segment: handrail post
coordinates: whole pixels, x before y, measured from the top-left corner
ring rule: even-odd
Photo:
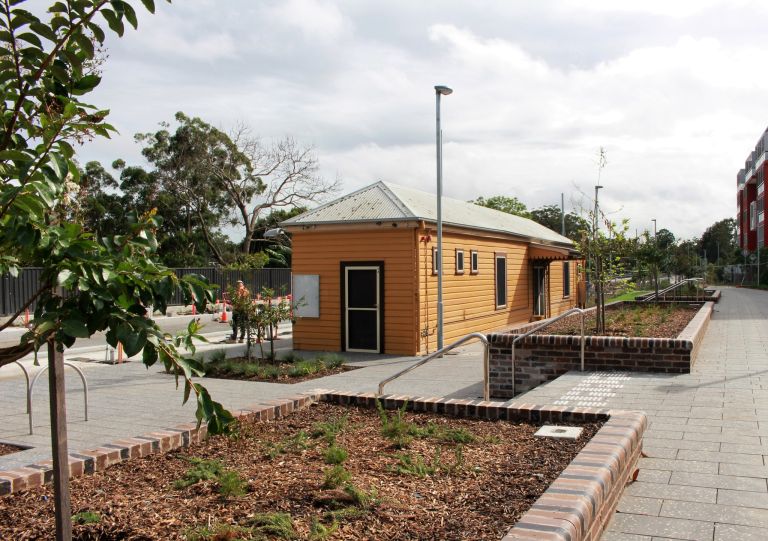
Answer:
[[[585,369],[585,314],[583,310],[580,315],[581,315],[581,344],[580,346],[581,352],[580,351],[581,366],[582,373]]]
[[[511,353],[512,375],[512,397],[514,398],[516,394],[516,342],[517,338],[512,341]]]
[[[483,398],[485,402],[490,400],[489,376],[490,368],[489,357],[490,343],[484,345],[484,383]]]

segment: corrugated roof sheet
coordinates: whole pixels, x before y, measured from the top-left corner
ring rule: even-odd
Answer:
[[[422,220],[436,222],[436,195],[387,182],[380,181],[283,222],[284,226],[352,223],[365,221],[398,220]],[[529,219],[498,211],[460,200],[443,197],[443,224],[517,235],[546,243],[553,243],[573,247],[573,241]]]

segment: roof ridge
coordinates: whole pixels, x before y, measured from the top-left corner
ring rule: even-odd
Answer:
[[[416,212],[411,208],[401,199],[396,195],[394,191],[390,188],[389,184],[395,185],[382,180],[380,180],[376,183],[381,185],[384,189],[384,194],[397,206],[403,211],[404,217],[417,217]]]

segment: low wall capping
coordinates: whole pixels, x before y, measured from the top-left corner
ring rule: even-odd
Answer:
[[[641,454],[643,434],[648,425],[645,413],[584,407],[544,406],[517,401],[500,402],[432,397],[413,397],[401,395],[385,395],[379,398],[386,409],[400,408],[407,403],[409,410],[492,420],[543,422],[570,422],[603,421],[603,426],[532,506],[506,534],[501,541],[524,540],[582,541],[598,539],[611,517],[625,486],[631,479]],[[201,441],[207,436],[207,430],[192,423],[161,430],[132,438],[123,438],[93,449],[70,453],[70,477],[77,477],[103,470],[112,464],[155,453],[162,453]],[[318,389],[278,400],[269,400],[238,410],[235,416],[257,420],[275,420],[318,402],[374,408],[377,398],[374,393],[356,393]],[[52,481],[52,466],[50,460],[0,473],[0,496],[37,487]]]
[[[512,389],[518,395],[550,381],[570,371],[577,371],[581,369],[580,351],[581,337],[576,335],[557,335],[535,334],[527,337],[516,344],[516,361],[512,373],[511,346],[514,339],[533,328],[535,324],[526,324],[505,333],[493,333],[488,335],[489,344],[490,388],[491,396],[497,399],[513,399]],[[703,302],[696,314],[676,338],[586,336],[585,341],[585,371],[618,371],[668,373],[689,373],[697,355],[714,308],[714,301]],[[617,306],[628,303],[620,302],[611,304]]]

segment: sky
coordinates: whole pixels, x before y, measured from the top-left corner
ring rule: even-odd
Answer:
[[[139,9],[139,31],[127,30],[123,38],[109,35],[102,83],[87,101],[111,110],[109,120],[121,133],[110,140],[90,141],[78,151],[80,161],[142,163],[139,146],[132,140],[135,133],[152,131],[180,110],[226,131],[242,123],[266,140],[288,136],[315,148],[323,176],[341,179],[341,194],[383,180],[435,193],[435,84],[451,86],[455,93],[442,99],[444,195],[465,200],[496,195],[515,196],[531,208],[558,203],[563,192],[567,211],[590,207],[598,178],[597,149],[606,148],[607,164],[601,172],[600,207],[613,219],[629,218],[631,231],[653,229],[652,219],[682,239],[700,235],[713,222],[736,215],[736,175],[768,124],[768,72],[760,67],[768,49],[767,2],[739,0],[590,0],[473,1],[185,0],[167,4],[158,0],[155,16]]]

